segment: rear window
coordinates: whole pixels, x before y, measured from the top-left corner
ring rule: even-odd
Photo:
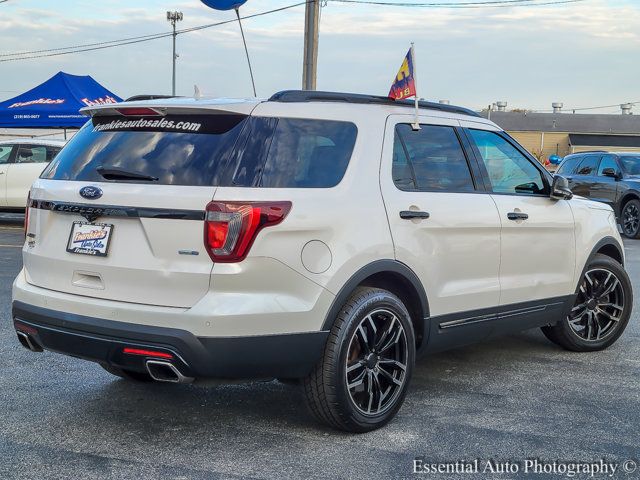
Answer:
[[[357,130],[353,123],[336,121],[281,118],[249,117],[240,115],[221,114],[215,115],[166,116],[161,118],[94,117],[69,143],[42,174],[42,178],[50,179],[101,182],[107,181],[172,185],[207,186],[237,186],[279,188],[325,188],[337,185],[345,174],[355,143]],[[130,173],[130,177],[123,176],[121,172]]]

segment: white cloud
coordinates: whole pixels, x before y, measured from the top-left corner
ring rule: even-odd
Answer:
[[[640,6],[631,3],[596,0],[564,6],[475,10],[386,8],[357,6],[350,7],[329,2],[322,12],[318,87],[385,94],[410,41],[416,42],[422,91],[431,99],[445,98],[474,107],[481,107],[499,98],[508,100],[512,106],[548,108],[552,100],[560,100],[571,106],[606,104],[639,99],[636,79],[640,68],[635,60],[640,39]],[[181,28],[235,18],[233,12],[215,12],[194,1],[127,2],[116,0],[101,2],[62,2],[66,8],[53,9],[43,0],[16,1],[0,24],[1,53],[97,42],[170,30],[164,10],[180,9],[185,15]],[[171,38],[106,50],[2,64],[5,74],[0,81],[0,90],[20,91],[31,87],[59,70],[91,75],[121,95],[166,92],[170,89]],[[224,95],[246,95],[251,91],[237,23],[178,36],[178,93],[191,94],[195,82],[206,92]],[[259,93],[264,96],[283,88],[299,88],[302,62],[303,7],[244,22],[253,62]],[[288,4],[294,0],[253,0],[241,9],[244,16]]]

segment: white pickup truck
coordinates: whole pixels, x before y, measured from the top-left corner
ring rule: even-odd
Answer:
[[[21,210],[25,208],[29,190],[33,181],[37,179],[41,173],[67,142],[61,140],[17,139],[15,140],[0,141],[0,210],[10,211],[15,210]]]

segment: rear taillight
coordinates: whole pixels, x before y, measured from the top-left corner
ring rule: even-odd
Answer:
[[[287,201],[273,202],[219,202],[215,201],[208,204],[206,208],[206,213],[204,237],[205,245],[210,256],[213,261],[226,263],[242,261],[247,255],[257,235],[263,228],[276,225],[283,221],[291,209],[292,203]]]
[[[24,230],[25,238],[28,233],[29,221],[29,214],[31,201],[30,196],[30,191],[27,198],[27,199],[25,211]]]

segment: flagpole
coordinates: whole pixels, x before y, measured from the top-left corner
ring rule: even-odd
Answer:
[[[414,42],[411,42],[411,56],[413,67],[413,72],[415,92],[415,121],[413,125],[412,124],[412,129],[417,131],[421,129],[419,121],[419,100],[418,89],[417,68],[416,59],[415,55]]]

